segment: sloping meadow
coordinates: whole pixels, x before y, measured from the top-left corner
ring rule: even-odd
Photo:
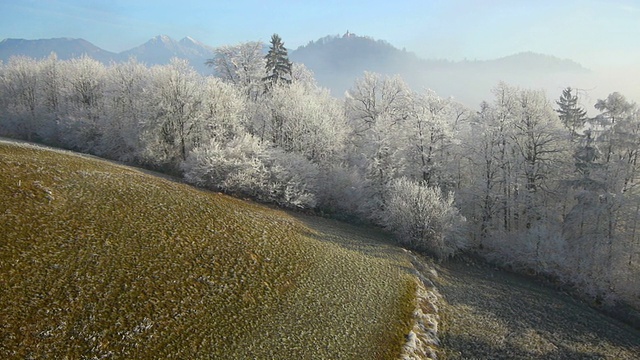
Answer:
[[[0,358],[333,358],[386,359],[398,357],[410,327],[417,283],[410,273],[411,264],[404,252],[385,243],[385,236],[373,230],[352,227],[325,220],[305,221],[283,212],[192,187],[101,160],[24,145],[0,142]]]

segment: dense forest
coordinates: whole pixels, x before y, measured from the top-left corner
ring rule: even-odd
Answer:
[[[66,148],[174,174],[193,184],[242,197],[348,220],[374,223],[391,230],[402,244],[445,258],[463,249],[474,251],[492,261],[514,269],[552,276],[562,282],[574,285],[593,298],[609,304],[620,301],[640,308],[640,201],[638,153],[640,149],[640,109],[618,92],[591,104],[599,114],[589,118],[574,89],[568,88],[561,94],[551,94],[498,83],[492,91],[493,96],[473,110],[433,92],[411,90],[403,79],[365,72],[340,100],[316,84],[312,73],[303,65],[289,63],[282,39],[274,35],[269,53],[265,58],[260,41],[220,47],[209,63],[217,76],[201,76],[183,60],[175,59],[168,65],[147,66],[132,59],[125,63],[105,65],[88,57],[62,61],[53,56],[39,60],[16,56],[0,66],[0,135]]]

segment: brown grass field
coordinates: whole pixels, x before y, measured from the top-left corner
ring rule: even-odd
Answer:
[[[131,168],[71,153],[0,142],[0,358],[96,358],[157,358],[384,359],[397,358],[411,326],[411,316],[415,303],[416,283],[407,254],[388,243],[388,236],[376,230],[349,226],[337,222],[291,214],[181,184]]]

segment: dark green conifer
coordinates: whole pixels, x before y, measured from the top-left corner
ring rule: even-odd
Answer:
[[[263,79],[266,85],[267,89],[279,83],[291,84],[292,78],[291,72],[292,64],[289,60],[287,51],[279,35],[273,34],[271,38],[269,53],[265,56],[266,60],[266,75]]]

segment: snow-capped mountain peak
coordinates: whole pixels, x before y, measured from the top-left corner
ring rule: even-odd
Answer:
[[[175,41],[170,37],[166,35],[158,35],[151,39],[152,42],[158,42],[166,44],[174,43]]]
[[[189,42],[197,44],[199,44],[199,42],[192,38],[193,37],[188,36],[184,37],[184,38],[180,40],[180,42],[184,42],[185,43]]]
[[[134,56],[140,61],[151,65],[168,63],[170,59],[175,57],[189,60],[194,68],[204,73],[209,69],[205,65],[205,61],[214,56],[214,49],[201,43],[189,36],[177,41],[166,35],[158,35],[153,38],[144,44],[120,54],[125,57]]]

